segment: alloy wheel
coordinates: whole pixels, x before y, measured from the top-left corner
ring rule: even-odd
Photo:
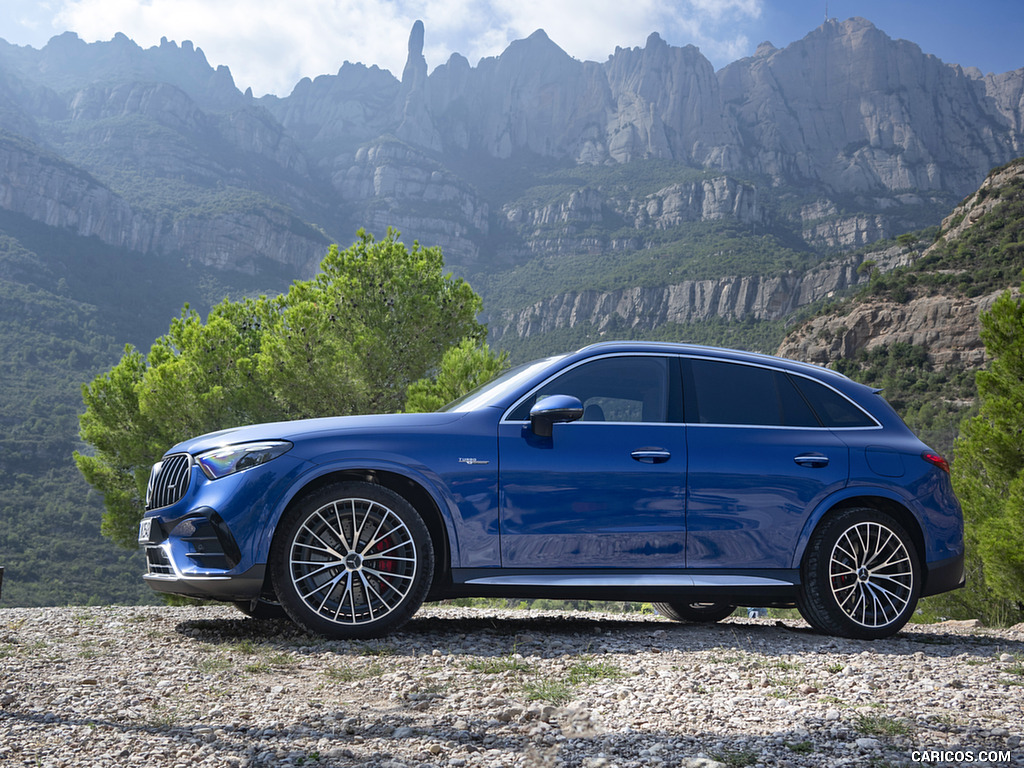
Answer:
[[[295,591],[308,610],[325,620],[338,624],[355,626],[377,622],[396,610],[413,587],[418,567],[417,551],[410,528],[393,510],[378,501],[361,498],[344,498],[327,503],[310,513],[296,531],[289,550],[288,569]]]
[[[850,620],[863,627],[876,628],[888,625],[900,617],[914,598],[914,570],[907,547],[899,535],[885,525],[874,521],[863,521],[848,527],[838,538],[832,550],[829,562],[829,584],[835,601]]]

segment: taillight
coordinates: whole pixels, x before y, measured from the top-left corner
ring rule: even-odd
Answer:
[[[929,463],[948,473],[950,472],[949,462],[939,454],[931,452],[924,452],[921,457]]]

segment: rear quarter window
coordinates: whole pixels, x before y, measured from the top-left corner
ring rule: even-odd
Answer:
[[[870,427],[877,426],[877,422],[858,406],[834,390],[814,380],[801,376],[792,375],[790,378],[813,409],[824,426],[832,428]]]

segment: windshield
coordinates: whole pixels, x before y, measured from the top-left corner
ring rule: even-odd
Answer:
[[[536,374],[559,360],[565,356],[555,356],[538,360],[515,367],[473,390],[466,395],[450,403],[440,410],[443,412],[466,412],[476,410],[497,403],[508,393],[517,389]]]

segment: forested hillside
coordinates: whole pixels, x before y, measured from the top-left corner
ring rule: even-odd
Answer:
[[[961,420],[975,401],[974,374],[985,362],[984,349],[979,333],[979,315],[1005,290],[1018,288],[1024,274],[1024,160],[1017,160],[993,171],[977,191],[964,200],[943,222],[934,243],[909,264],[882,273],[870,259],[863,263],[871,278],[854,296],[825,307],[814,317],[790,332],[778,351],[783,355],[830,365],[865,383],[884,388],[886,396],[909,424],[937,449],[949,454]]]
[[[201,310],[230,291],[280,290],[288,281],[282,276],[261,275],[260,281],[233,279],[230,289],[219,272],[188,269],[181,259],[143,259],[131,252],[114,250],[94,238],[82,238],[0,210],[0,511],[0,565],[6,567],[2,597],[5,605],[44,605],[152,601],[151,591],[138,578],[145,566],[139,553],[118,548],[99,534],[102,503],[73,465],[71,452],[82,447],[78,440],[78,415],[82,409],[81,385],[116,362],[127,342],[145,350],[182,308],[180,297],[190,297]]]

